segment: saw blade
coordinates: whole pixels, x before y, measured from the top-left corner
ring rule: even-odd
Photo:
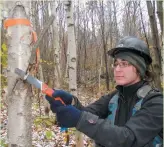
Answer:
[[[16,68],[15,71],[16,74],[20,76],[23,80],[25,80],[29,83],[33,85],[35,87],[42,90],[42,82],[30,75],[25,73],[25,72],[18,68]]]

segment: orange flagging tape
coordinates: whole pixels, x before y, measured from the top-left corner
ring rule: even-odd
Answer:
[[[18,18],[11,18],[13,19],[8,19],[4,21],[4,28],[6,29],[11,26],[18,25],[26,25],[31,27],[31,23],[28,19]],[[40,51],[38,47],[36,50],[36,66],[38,66],[40,58]],[[37,40],[37,35],[35,31],[32,31],[32,34],[34,42],[38,41]]]
[[[37,40],[37,35],[35,31],[34,30],[32,36],[33,34],[33,39],[35,43]]]
[[[24,19],[20,18],[22,19],[14,18],[16,19],[12,18],[14,19],[8,19],[4,21],[4,26],[7,30],[8,27],[16,25],[21,25],[19,24],[24,25],[31,26],[31,24],[29,20],[28,19]]]

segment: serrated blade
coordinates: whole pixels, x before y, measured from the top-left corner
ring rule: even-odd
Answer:
[[[18,68],[16,68],[15,71],[15,73],[19,75],[22,79],[27,81],[29,83],[33,85],[35,86],[33,87],[35,87],[42,90],[42,82],[35,78],[30,75],[26,74],[25,72]]]
[[[34,86],[36,88],[40,89],[42,92],[43,93],[53,98],[52,93],[53,95],[54,90],[53,89],[48,87],[48,85],[44,83],[32,76],[28,74],[22,70],[18,68],[16,68],[15,71],[15,73],[21,77],[21,79],[25,80],[30,84]],[[62,104],[65,105],[64,101],[59,97],[56,97],[55,100],[57,100],[61,101]]]

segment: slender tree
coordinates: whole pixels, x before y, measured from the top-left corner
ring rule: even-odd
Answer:
[[[153,45],[153,52],[155,56],[154,61],[154,66],[153,66],[155,73],[155,77],[156,77],[155,81],[156,87],[159,87],[157,88],[161,89],[161,78],[160,80],[161,72],[161,53],[159,39],[157,25],[155,14],[155,3],[151,4],[153,3],[150,1],[146,1],[148,12],[150,23],[152,35]]]
[[[61,79],[60,63],[59,65],[60,59],[60,51],[59,42],[59,38],[58,27],[56,17],[57,17],[56,10],[56,6],[54,1],[53,3],[51,3],[52,8],[52,12],[55,18],[53,22],[53,41],[54,39],[53,43],[53,47],[54,59],[55,66],[54,75],[55,76],[54,85],[57,89],[58,87],[59,89],[61,81],[60,77]]]
[[[108,35],[106,35],[106,31],[105,33],[106,29],[105,20],[104,3],[102,0],[100,3],[100,15],[101,13],[100,18],[101,34],[102,44],[104,52],[104,53],[103,57],[104,55],[105,68],[105,72],[106,86],[107,90],[109,90],[109,75],[108,66],[107,51],[107,45]]]
[[[158,17],[161,30],[161,34],[163,34],[163,8],[162,10],[163,5],[163,1],[156,1],[157,7],[157,13]]]
[[[73,6],[72,1],[68,0],[67,0],[65,6],[66,4],[67,16],[67,26],[68,38],[68,42],[69,58],[68,66],[69,74],[69,89],[72,94],[76,96],[77,96],[77,73],[76,68],[77,70],[76,63],[77,65],[76,61],[77,63],[76,47],[75,36],[74,29],[73,12]],[[76,134],[77,139],[76,144],[77,147],[82,147],[83,145],[82,135],[81,133],[77,131],[77,136]]]

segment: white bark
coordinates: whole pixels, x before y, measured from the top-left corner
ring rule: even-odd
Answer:
[[[72,1],[68,0],[67,0],[65,5],[68,7],[66,7],[67,13],[67,27],[68,31],[67,29],[68,35],[68,49],[69,53],[68,57],[69,57],[68,63],[69,77],[69,89],[73,95],[77,96],[77,66],[76,68],[77,62],[77,54],[75,38],[74,26],[73,15],[73,8]],[[84,146],[83,141],[83,137],[82,133],[81,133],[77,131],[76,134],[76,147],[82,147]]]
[[[68,0],[67,3],[67,26],[68,38],[68,42],[69,58],[69,69],[68,67],[69,73],[69,88],[71,92],[75,95],[77,95],[77,83],[76,83],[77,81],[76,76],[77,78],[76,74],[77,70],[76,72],[76,64],[77,60],[76,49],[75,36],[74,29],[73,14],[72,5],[72,1],[70,1]]]
[[[32,40],[31,31],[29,26],[21,25],[14,25],[16,26],[11,26],[7,28],[8,44],[8,98],[8,133],[9,147],[15,146],[24,147],[31,147],[32,145],[32,141],[31,128],[32,124],[31,115],[31,98],[30,100],[31,90],[30,85],[26,84],[21,80],[17,80],[18,76],[14,73],[14,68],[19,68],[25,71],[26,71],[31,53],[31,45],[30,47]],[[27,18],[25,10],[23,6],[21,5],[17,5],[13,10],[10,18]]]
[[[53,23],[53,30],[54,36],[53,34],[54,38],[53,36],[54,40],[53,42],[54,58],[54,62],[56,63],[55,66],[54,74],[55,78],[55,82],[54,85],[55,83],[55,88],[59,88],[60,86],[60,81],[61,83],[60,78],[61,76],[60,75],[61,71],[60,73],[60,65],[59,63],[60,59],[59,61],[60,53],[59,41],[58,26],[56,18],[57,14],[56,16],[56,11],[55,0],[52,4],[52,13],[55,17]]]
[[[69,77],[68,73],[69,61],[69,48],[67,48],[66,58],[67,58],[66,68],[65,73],[65,77],[67,84],[68,82],[68,75]]]

